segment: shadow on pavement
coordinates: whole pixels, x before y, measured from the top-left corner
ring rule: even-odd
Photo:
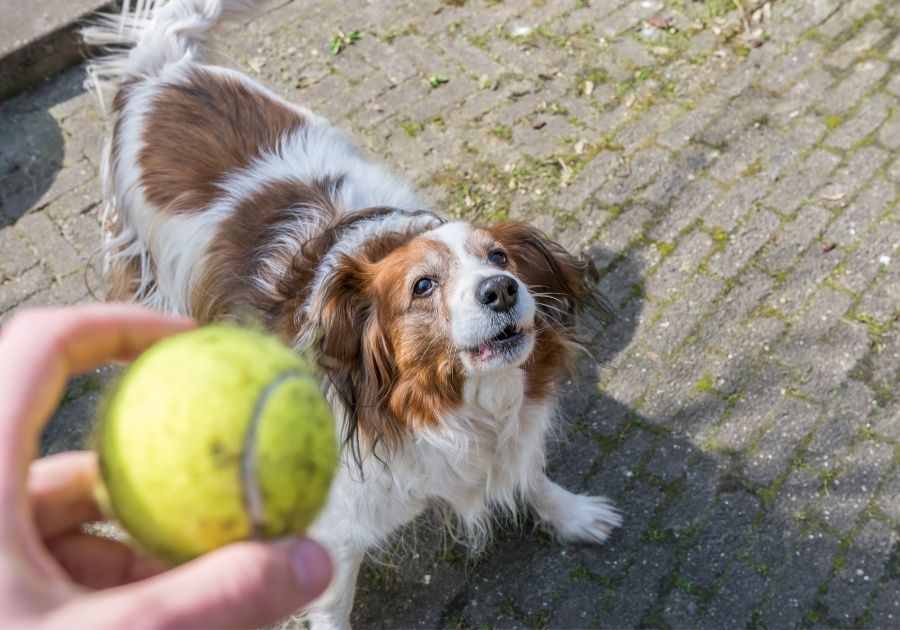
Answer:
[[[30,91],[0,102],[0,228],[13,224],[30,210],[43,204],[42,199],[51,188],[62,166],[64,157],[64,135],[56,120],[48,110],[54,106],[73,97],[82,91],[80,76],[73,79],[57,82],[63,89],[46,90],[39,86]]]

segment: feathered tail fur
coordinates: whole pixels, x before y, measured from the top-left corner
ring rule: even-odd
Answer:
[[[101,15],[82,31],[83,40],[88,45],[99,49],[102,54],[88,63],[86,85],[96,93],[102,111],[107,114],[123,81],[134,84],[161,76],[170,66],[201,62],[206,57],[208,36],[215,27],[231,16],[251,12],[255,3],[251,0],[125,0],[120,13]],[[101,268],[100,272],[106,283],[106,296],[111,299],[136,301],[161,310],[172,310],[155,286],[153,264],[133,227],[120,216],[122,200],[134,191],[116,189],[111,142],[106,142],[101,161],[101,176],[104,204],[101,220],[104,237],[100,254]]]
[[[103,14],[82,31],[83,41],[90,46],[100,48],[104,54],[88,63],[88,83],[100,93],[124,79],[155,75],[166,66],[187,59],[197,62],[203,59],[207,36],[214,27],[230,16],[250,12],[254,3],[249,0],[125,0],[120,14]]]

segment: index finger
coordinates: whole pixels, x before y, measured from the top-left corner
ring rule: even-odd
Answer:
[[[0,467],[0,505],[22,505],[28,463],[35,457],[39,433],[59,401],[68,377],[111,360],[128,360],[162,337],[191,328],[195,324],[190,320],[160,314],[135,305],[117,304],[99,304],[61,309],[41,309],[17,313],[0,331]]]

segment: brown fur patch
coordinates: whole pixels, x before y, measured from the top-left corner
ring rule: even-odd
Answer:
[[[191,70],[186,80],[166,85],[159,89],[145,118],[141,148],[138,159],[145,196],[156,207],[174,212],[203,210],[221,194],[218,186],[229,173],[248,165],[252,159],[275,148],[286,135],[304,125],[304,119],[299,113],[235,78],[201,68]]]
[[[328,225],[339,214],[338,199],[342,178],[305,182],[287,180],[272,181],[237,204],[230,216],[218,227],[192,295],[191,314],[202,323],[224,319],[263,318],[269,328],[288,340],[292,340],[298,329],[295,313],[303,303],[294,296],[304,296],[318,260],[307,261],[313,266],[299,269],[301,277],[295,278],[297,252],[304,248],[304,240],[297,239],[296,248],[276,249],[268,247],[282,236],[285,229],[302,221],[311,222],[311,235]],[[268,272],[262,262],[273,259],[276,266],[286,270],[289,277],[265,277]],[[264,291],[255,281],[261,278],[278,290],[273,293]]]
[[[405,418],[420,427],[437,425],[440,414],[460,404],[462,399],[463,371],[457,352],[450,341],[450,318],[445,291],[438,291],[427,297],[413,298],[411,294],[412,284],[421,274],[440,277],[440,271],[451,268],[454,256],[445,243],[429,239],[417,239],[396,251],[379,265],[374,284],[381,324],[387,331],[393,350],[397,374],[388,398],[388,406],[394,417]],[[410,270],[417,270],[413,277],[409,276]]]
[[[361,256],[344,259],[328,286],[322,314],[323,334],[321,345],[322,361],[345,408],[351,411],[346,437],[359,454],[357,435],[363,436],[372,450],[379,442],[389,449],[396,447],[412,427],[435,426],[441,413],[461,403],[463,374],[461,365],[449,340],[449,316],[446,305],[435,294],[427,298],[412,299],[412,280],[409,275],[413,271],[446,267],[443,257],[450,255],[443,244],[427,239],[415,239],[411,236],[396,235],[371,242]]]

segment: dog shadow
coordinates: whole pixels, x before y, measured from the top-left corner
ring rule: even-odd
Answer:
[[[75,96],[82,91],[79,77],[56,81],[52,89],[44,89],[41,85],[28,92],[14,96],[0,102],[0,229],[12,225],[28,212],[42,205],[63,165],[65,140],[64,135],[56,119],[49,111],[52,107]]]

